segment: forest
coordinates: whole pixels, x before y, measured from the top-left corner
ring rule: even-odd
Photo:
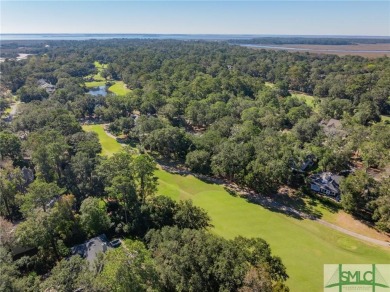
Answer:
[[[0,273],[3,279],[0,291],[35,291],[49,289],[61,291],[188,291],[289,291],[285,282],[289,276],[280,257],[272,254],[270,245],[261,238],[245,238],[225,239],[211,233],[212,223],[207,213],[189,200],[177,202],[157,193],[156,158],[184,166],[191,172],[227,180],[272,198],[283,185],[309,193],[307,177],[312,173],[329,172],[342,175],[340,203],[332,202],[361,220],[368,222],[384,232],[390,232],[390,178],[379,178],[372,175],[373,170],[382,171],[390,166],[390,126],[386,119],[390,112],[390,59],[386,57],[371,59],[353,56],[316,55],[265,50],[254,50],[222,42],[134,40],[90,40],[34,42],[30,49],[36,53],[25,60],[7,60],[0,64],[1,78],[0,112],[5,110],[13,96],[20,100],[15,117],[0,120],[0,222],[3,234],[0,249]],[[92,266],[77,256],[70,257],[72,247],[102,233],[111,238],[122,238],[123,249],[113,249],[95,260]],[[100,155],[102,149],[96,134],[83,131],[81,124],[107,123],[107,130],[130,145],[120,152],[108,157]],[[97,73],[108,83],[122,80],[131,91],[124,95],[95,96],[88,93],[87,84]],[[301,165],[308,156],[314,157],[314,164],[306,171],[298,171],[293,165]],[[15,245],[33,249],[18,259],[11,253]],[[322,124],[332,119],[340,122],[341,128],[330,133]],[[42,79],[55,86],[55,91],[49,93],[37,84]],[[97,68],[96,62],[105,66]]]

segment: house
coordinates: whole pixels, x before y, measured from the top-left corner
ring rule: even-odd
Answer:
[[[340,193],[339,184],[341,177],[342,176],[335,175],[329,172],[324,172],[322,173],[314,174],[309,177],[310,189],[315,192],[335,199],[335,200],[340,201]]]
[[[345,137],[347,133],[341,128],[343,128],[342,124],[340,120],[334,119],[333,118],[328,121],[322,120],[319,124],[323,129],[326,135],[329,136],[336,136],[336,135],[340,136]]]
[[[79,255],[83,258],[84,258],[88,261],[90,265],[94,263],[96,258],[99,253],[105,253],[110,246],[107,238],[105,234],[102,234],[89,240],[81,244],[75,246],[71,248],[71,254],[74,255],[78,254]]]
[[[44,79],[39,79],[37,82],[39,87],[43,89],[45,89],[45,91],[49,94],[53,93],[55,90],[55,86],[50,83],[49,83]]]
[[[289,159],[289,163],[292,170],[295,171],[302,173],[303,173],[306,171],[315,164],[316,160],[316,157],[312,154],[308,154],[310,155],[307,155],[303,161],[303,162],[296,163],[294,159],[292,158]]]

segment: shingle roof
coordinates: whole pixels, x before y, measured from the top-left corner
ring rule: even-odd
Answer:
[[[90,239],[82,244],[77,245],[71,248],[71,254],[74,255],[78,254],[82,257],[87,259],[90,264],[93,264],[96,258],[97,258],[97,254],[101,252],[105,252],[107,248],[111,248],[108,245],[108,240],[105,234],[102,234],[98,236]]]
[[[339,184],[341,177],[337,175],[335,175],[329,172],[322,172],[324,173],[315,174],[311,176],[310,177],[310,183],[313,184],[317,185],[319,187],[332,192],[338,194],[340,193]]]

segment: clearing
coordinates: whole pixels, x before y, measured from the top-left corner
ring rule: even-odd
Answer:
[[[110,86],[108,89],[108,91],[112,92],[117,95],[124,95],[131,91],[131,90],[127,88],[123,81],[116,81],[114,85]]]
[[[102,125],[83,125],[83,129],[86,131],[92,132],[96,132],[98,135],[102,148],[102,155],[110,156],[124,148],[113,138],[109,136],[105,133],[104,128]]]
[[[86,87],[89,88],[97,87],[106,85],[106,82],[109,81],[113,82],[113,80],[105,80],[101,75],[102,70],[106,68],[108,64],[102,64],[95,60],[94,64],[98,71],[95,75],[91,75],[84,77],[88,80],[94,80],[92,81],[86,81],[85,84]],[[114,84],[108,88],[108,92],[109,91],[117,95],[124,95],[129,92],[131,91],[131,90],[127,88],[126,83],[125,85],[123,81],[114,81]]]
[[[223,186],[203,181],[191,175],[174,174],[160,169],[155,173],[159,179],[158,193],[168,196],[176,200],[185,199],[192,199],[195,204],[205,209],[212,219],[213,227],[210,231],[226,238],[233,238],[239,235],[247,237],[260,237],[264,239],[270,244],[273,254],[281,257],[290,277],[287,283],[292,291],[323,291],[323,265],[333,263],[390,263],[390,248],[380,247],[359,240],[311,220],[297,219],[278,212],[273,212],[259,205],[249,202],[243,198],[230,195]],[[97,132],[101,141],[103,149],[102,153],[110,155],[123,147],[113,138],[108,136],[104,131],[102,125],[94,125],[92,126],[83,126],[84,130]]]

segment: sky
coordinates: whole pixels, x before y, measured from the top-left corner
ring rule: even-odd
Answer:
[[[168,1],[94,1],[90,0],[76,1],[59,1],[55,0],[37,1],[0,0],[1,33],[145,33],[168,34],[258,34],[281,35],[349,35],[390,36],[390,1],[313,1],[203,1],[190,1],[186,0]]]

